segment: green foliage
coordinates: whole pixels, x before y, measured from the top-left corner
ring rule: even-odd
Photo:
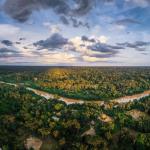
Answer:
[[[89,103],[67,105],[61,101],[57,101],[57,96],[53,99],[47,100],[44,98],[36,95],[32,92],[27,90],[22,86],[15,87],[13,86],[0,83],[0,148],[7,150],[24,150],[25,146],[24,144],[27,138],[31,136],[34,136],[42,140],[42,145],[41,149],[48,149],[50,148],[54,150],[61,149],[70,150],[98,150],[100,149],[105,150],[109,149],[110,150],[131,150],[135,149],[142,150],[146,150],[150,148],[150,118],[149,114],[150,110],[150,96],[131,102],[117,105],[112,102],[107,101],[101,106]],[[150,75],[148,68],[123,68],[106,69],[104,68],[82,68],[82,71],[78,68],[64,68],[60,69],[52,68],[47,71],[47,69],[37,71],[37,69],[22,71],[20,69],[16,71],[0,71],[0,75],[2,79],[7,80],[7,82],[23,82],[28,86],[33,86],[47,90],[52,91],[57,94],[64,95],[69,97],[82,98],[92,100],[99,98],[108,99],[128,94],[139,92],[149,88]],[[141,112],[145,115],[137,119],[127,113],[132,110],[137,110]],[[102,114],[106,115],[101,119]],[[107,115],[110,119],[107,121]],[[34,80],[35,76],[38,80]]]
[[[150,148],[150,134],[149,133],[147,134],[140,134],[142,133],[138,134],[136,141],[136,148],[141,150],[145,150]]]
[[[59,110],[63,109],[63,104],[56,104],[54,107],[56,111],[61,111]]]

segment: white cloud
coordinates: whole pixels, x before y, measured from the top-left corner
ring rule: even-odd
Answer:
[[[100,42],[103,43],[107,43],[108,39],[106,36],[100,36],[99,39]]]
[[[20,30],[20,28],[9,24],[0,24],[0,38],[4,39],[3,38],[9,39],[7,38],[11,39],[15,36],[17,35],[15,34],[18,34]]]
[[[76,57],[72,54],[61,52],[56,52],[52,53],[48,53],[42,56],[42,58],[40,56],[39,60],[41,63],[41,58],[42,60],[42,62],[46,64],[47,62],[47,64],[52,63],[52,64],[55,63],[72,63],[76,62]]]

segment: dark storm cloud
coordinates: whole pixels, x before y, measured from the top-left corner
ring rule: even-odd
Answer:
[[[12,50],[7,48],[0,48],[0,54],[5,53],[19,53],[15,50]]]
[[[129,18],[124,18],[126,19],[117,20],[115,23],[119,25],[123,25],[134,24],[141,24],[141,22],[137,20]]]
[[[137,41],[135,43],[136,46],[145,46],[150,45],[150,42]]]
[[[24,38],[19,38],[20,41],[26,40],[26,38],[22,37]]]
[[[89,12],[89,10],[91,10],[94,3],[93,4],[94,0],[75,0],[78,5],[78,8],[74,10],[73,9],[73,13],[80,15],[83,15]]]
[[[63,24],[68,25],[69,25],[69,23],[68,19],[64,16],[60,16],[60,20]]]
[[[18,21],[23,23],[23,22],[27,21],[34,11],[38,11],[41,9],[51,9],[57,14],[60,16],[60,20],[63,24],[67,25],[72,24],[72,26],[76,28],[81,27],[85,27],[89,30],[90,26],[88,22],[81,21],[77,19],[79,17],[88,14],[94,7],[95,6],[101,6],[102,4],[111,2],[114,0],[6,0],[3,6],[3,8],[4,12],[10,16],[12,18]]]
[[[30,49],[28,47],[24,46],[23,48],[26,49]]]
[[[101,7],[104,3],[108,3],[113,2],[118,8],[122,8],[126,2],[124,1],[126,0],[6,0],[3,6],[3,10],[11,17],[14,19],[20,21],[18,22],[23,22],[27,21],[31,14],[35,11],[37,11],[41,9],[51,9],[60,15],[72,16],[76,17],[78,16],[82,16],[88,14],[94,7]],[[139,23],[139,21],[126,18],[128,19],[118,20],[117,22],[118,24],[131,23]],[[149,0],[144,0],[149,4],[150,4]]]
[[[97,43],[96,43],[90,46],[87,46],[87,48],[93,51],[99,52],[101,53],[95,53],[97,54],[92,53],[94,54],[90,53],[92,54],[86,54],[91,57],[102,58],[106,58],[115,57],[117,53],[118,54],[120,51],[118,50],[125,49],[121,46],[116,46],[105,44],[99,42]]]
[[[65,38],[61,35],[57,33],[53,34],[52,36],[45,40],[41,40],[33,44],[35,46],[39,48],[40,49],[47,49],[51,50],[60,49],[65,45],[69,43],[67,38]]]
[[[95,41],[95,39],[91,38],[91,39],[86,36],[82,36],[81,39],[82,41],[86,41],[94,43]]]
[[[71,17],[70,20],[72,23],[73,27],[77,28],[80,27],[85,27],[89,29],[90,27],[89,23],[80,21],[81,20],[77,20],[76,18]]]
[[[85,47],[87,45],[83,44],[80,44],[80,47]]]
[[[81,27],[85,27],[89,29],[90,27],[89,23],[78,20],[75,18],[71,17],[70,20],[72,22],[72,26],[76,28]]]
[[[29,18],[33,11],[35,11],[41,9],[47,9],[51,8],[58,14],[62,14],[70,16],[76,16],[83,15],[89,12],[91,9],[93,5],[93,1],[89,0],[6,0],[6,2],[4,4],[3,8],[6,13],[14,19],[19,21],[20,22],[25,22]],[[75,9],[73,4],[71,5],[70,1],[71,1],[78,6]]]
[[[7,46],[12,46],[13,44],[14,43],[8,40],[2,40],[1,43]]]
[[[133,43],[126,42],[124,43],[117,43],[117,45],[122,46],[125,48],[133,48],[140,51],[144,51],[146,46],[150,45],[150,42],[138,41],[137,41]]]
[[[60,16],[60,20],[64,25],[68,25],[72,24],[72,26],[76,28],[81,27],[85,27],[89,29],[90,27],[89,23],[80,21],[75,18],[71,17],[69,18],[63,15],[64,16]]]
[[[105,46],[111,49],[118,50],[124,49],[124,47],[120,46],[107,45],[105,43]]]
[[[16,44],[21,44],[21,42],[16,42]]]
[[[118,50],[123,49],[125,49],[121,46],[114,46],[106,44],[98,43],[93,44],[92,46],[88,46],[87,48],[93,51],[95,51],[105,53],[115,54],[118,53]]]
[[[24,56],[20,53],[18,51],[6,48],[0,48],[0,58],[14,57],[21,57]]]

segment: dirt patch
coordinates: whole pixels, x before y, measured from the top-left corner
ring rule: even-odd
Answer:
[[[84,132],[81,136],[82,137],[88,135],[92,136],[96,135],[95,129],[91,127],[90,129]]]
[[[25,142],[25,146],[27,150],[31,149],[31,148],[35,150],[40,150],[42,143],[43,142],[39,139],[35,137],[30,137],[28,138],[27,138]]]
[[[130,115],[133,119],[137,120],[141,118],[142,117],[146,116],[146,114],[145,113],[135,109],[129,111],[128,110],[127,115]]]

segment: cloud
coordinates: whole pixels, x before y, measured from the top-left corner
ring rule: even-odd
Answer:
[[[93,0],[6,0],[3,5],[3,10],[7,15],[16,20],[23,23],[24,22],[25,22],[29,19],[33,12],[38,11],[42,9],[52,9],[60,18],[60,20],[63,24],[68,25],[71,23],[72,23],[73,27],[83,27],[90,28],[90,26],[88,22],[84,22],[80,20],[76,19],[87,14],[93,9],[96,8],[93,6],[101,6],[100,2],[105,3],[112,1],[113,0],[99,0],[101,1]],[[93,4],[98,3],[95,5]]]
[[[129,18],[124,18],[126,19],[117,20],[115,23],[118,25],[123,25],[136,24],[141,24],[141,22],[137,20]]]
[[[12,46],[13,44],[14,43],[8,40],[3,40],[0,42],[6,46]]]
[[[24,38],[19,38],[20,41],[26,40],[26,38],[22,37]]]
[[[71,0],[72,3],[70,3],[70,0],[33,0],[6,0],[3,7],[4,7],[4,10],[8,15],[14,19],[20,21],[18,22],[23,22],[27,21],[30,16],[33,12],[34,11],[41,9],[47,9],[51,8],[52,9],[58,14],[64,14],[70,16],[76,16],[83,15],[87,13],[92,9],[93,3],[91,0]],[[75,6],[77,7],[74,7]]]
[[[100,42],[100,38],[98,37],[90,38],[86,36],[81,36],[83,37],[77,37],[70,40],[71,41],[74,48],[74,52],[75,50],[78,54],[79,53],[83,60],[89,60],[91,62],[98,61],[102,61],[102,59],[113,57],[115,57],[119,52],[119,50],[125,49],[122,46],[105,44]]]
[[[92,57],[101,58],[108,58],[113,57],[119,52],[114,52],[116,53],[112,53],[98,54],[89,54],[88,56]]]
[[[91,49],[92,51],[96,51],[104,53],[108,53],[115,54],[119,52],[116,50],[125,49],[123,47],[119,46],[114,46],[106,44],[100,43],[101,42],[97,43],[96,43],[90,46],[88,46],[88,49]]]
[[[59,52],[61,53],[49,53],[47,56],[47,54],[42,58],[49,63],[63,63],[61,62],[68,63],[72,63],[76,61],[76,57],[72,54],[64,52]]]
[[[84,41],[92,42],[92,43],[96,41],[94,40],[96,39],[92,38],[91,39],[86,36],[82,36],[81,38],[83,42]]]
[[[68,39],[57,33],[55,33],[47,39],[45,40],[41,40],[33,44],[34,46],[43,51],[37,51],[36,55],[47,56],[45,55],[49,56],[49,52],[58,53],[70,53],[77,57],[78,57],[79,60],[85,60],[87,59],[92,62],[97,61],[102,61],[102,59],[113,57],[117,54],[118,54],[120,49],[124,49],[122,48],[124,47],[111,45],[105,44],[100,42],[100,38],[98,37],[93,37],[95,38],[85,36],[77,37],[69,39]],[[50,55],[52,55],[51,53]],[[61,51],[58,51],[59,50]]]
[[[0,52],[1,54],[4,53],[19,53],[15,50],[13,50],[6,48],[0,48]]]
[[[71,17],[72,18],[67,18],[67,17],[63,15],[64,16],[60,16],[60,20],[64,25],[68,25],[72,24],[72,26],[76,28],[81,27],[85,27],[89,29],[90,27],[89,23],[88,22],[84,22],[75,18]]]
[[[89,23],[88,22],[84,22],[76,19],[76,18],[71,17],[70,20],[72,23],[73,27],[77,28],[81,26],[81,27],[85,27],[89,29],[90,27]]]
[[[73,12],[74,14],[83,15],[88,13],[89,11],[90,10],[91,10],[94,3],[93,4],[94,0],[93,1],[89,0],[76,0],[77,6],[77,8],[73,10]]]
[[[60,16],[60,20],[63,24],[68,25],[69,25],[69,23],[68,19],[64,16]]]
[[[102,35],[102,36],[99,37],[99,41],[102,43],[106,43],[108,40],[108,38],[107,37]]]
[[[117,45],[126,47],[127,48],[133,48],[140,51],[144,51],[146,46],[150,45],[150,42],[138,41],[137,41],[133,43],[126,42],[124,43],[117,43]]]
[[[39,48],[40,49],[47,49],[51,50],[60,49],[65,45],[68,44],[68,39],[63,37],[61,34],[55,33],[54,34],[49,37],[49,38],[45,40],[41,40],[33,44],[35,46]]]
[[[20,22],[24,22],[27,21],[32,14],[33,12],[38,11],[42,9],[52,9],[55,13],[59,15],[61,20],[64,24],[68,24],[68,22],[66,16],[69,17],[75,17],[82,16],[87,14],[93,9],[95,9],[95,7],[99,7],[100,8],[104,6],[103,4],[106,3],[110,3],[110,2],[115,5],[119,8],[130,5],[141,6],[141,7],[145,6],[149,6],[150,2],[149,0],[6,0],[3,6],[3,8],[4,12],[14,19]],[[118,22],[119,24],[130,23],[139,23],[136,20],[127,18],[128,19],[119,20]],[[108,6],[110,5],[105,5]]]
[[[39,56],[50,57],[52,54],[48,54],[52,52],[53,52],[53,56],[55,52],[56,53],[71,53],[75,58],[75,56],[81,61],[96,62],[105,61],[110,58],[117,57],[119,53],[120,54],[122,50],[126,50],[128,47],[132,48],[136,48],[136,49],[140,51],[144,51],[143,47],[150,44],[149,42],[146,42],[138,41],[134,43],[128,43],[130,42],[122,43],[118,43],[114,45],[101,42],[101,36],[99,37],[90,37],[83,35],[85,36],[70,38],[71,39],[63,37],[63,35],[56,33],[54,34],[52,34],[49,38],[45,40],[41,40],[33,44],[40,50],[42,49],[42,51],[37,51],[37,52]]]
[[[6,48],[0,48],[0,58],[4,58],[13,57],[22,57],[21,53],[18,52],[18,51]]]
[[[22,43],[17,41],[16,44],[20,44]]]
[[[88,37],[83,35],[81,38],[81,39],[84,43],[80,45],[83,46],[85,45],[85,42],[88,42],[92,44],[93,43],[98,43],[96,42],[101,43],[106,43],[108,39],[106,36],[95,37],[95,36]]]

